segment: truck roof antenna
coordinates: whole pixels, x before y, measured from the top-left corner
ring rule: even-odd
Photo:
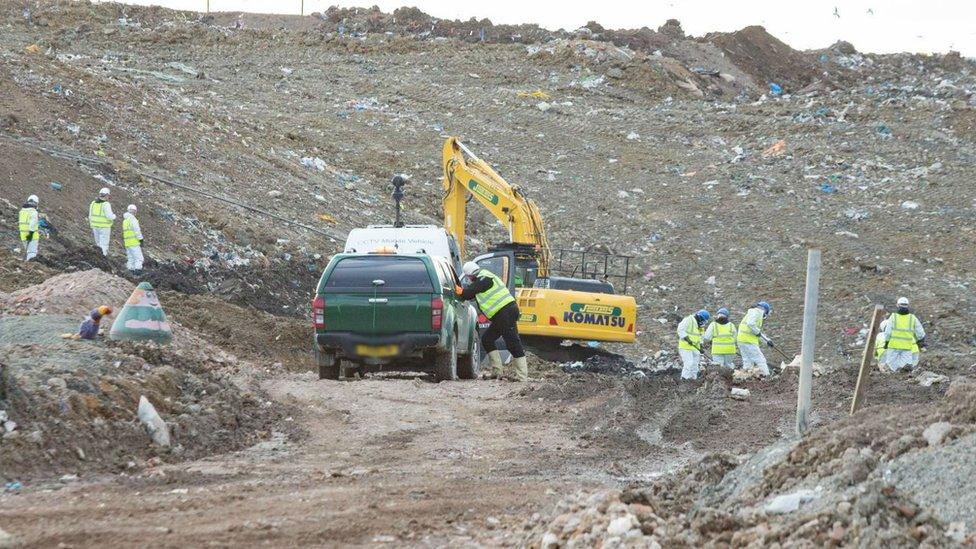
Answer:
[[[400,228],[404,227],[404,223],[402,219],[401,202],[404,196],[403,188],[406,184],[408,180],[406,176],[398,174],[393,177],[391,182],[394,188],[392,196],[395,203],[395,217],[394,228]]]

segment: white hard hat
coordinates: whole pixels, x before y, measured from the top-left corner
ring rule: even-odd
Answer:
[[[110,189],[106,187],[104,187],[100,189],[99,194],[101,196],[106,196],[110,194]]]
[[[907,297],[899,297],[897,301],[897,305],[900,306],[909,306],[909,301]]]
[[[462,271],[465,276],[472,277],[476,275],[481,268],[477,263],[470,261],[465,263],[462,267]]]
[[[127,206],[127,211],[131,213],[136,213],[137,211],[137,206],[133,204],[131,204]]]
[[[36,204],[39,202],[39,198],[35,195],[31,195],[27,198],[27,202]]]

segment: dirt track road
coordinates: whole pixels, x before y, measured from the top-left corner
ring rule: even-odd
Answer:
[[[310,374],[290,374],[262,384],[276,400],[293,404],[301,411],[293,419],[308,431],[308,437],[298,442],[269,441],[242,452],[159,468],[164,473],[87,479],[46,490],[26,490],[17,495],[0,495],[0,525],[28,545],[84,547],[88,546],[287,545],[370,545],[384,542],[414,545],[514,544],[521,540],[521,518],[583,485],[613,483],[598,448],[588,448],[569,437],[568,425],[576,411],[573,406],[514,396],[520,386],[503,382],[464,382],[435,384],[409,376],[344,382],[319,381]]]

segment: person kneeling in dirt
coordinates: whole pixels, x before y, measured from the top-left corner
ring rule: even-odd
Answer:
[[[926,335],[921,323],[915,315],[911,313],[908,298],[900,297],[897,301],[897,310],[886,320],[887,324],[883,332],[885,341],[885,362],[891,372],[896,372],[906,367],[910,368],[917,366],[919,350],[926,347],[925,340]]]
[[[503,366],[501,355],[494,344],[498,337],[502,337],[508,350],[513,356],[517,380],[523,382],[528,380],[527,362],[524,350],[518,333],[517,323],[519,316],[519,310],[515,299],[502,280],[489,270],[480,268],[475,262],[466,262],[462,268],[463,275],[471,282],[466,288],[456,287],[454,292],[462,300],[476,300],[482,313],[491,321],[490,325],[482,336],[482,345],[488,356],[493,378],[502,378]]]
[[[112,309],[107,306],[101,306],[96,309],[92,310],[88,318],[81,323],[78,335],[80,339],[93,340],[97,338],[100,328],[100,321],[103,317],[112,314]]]

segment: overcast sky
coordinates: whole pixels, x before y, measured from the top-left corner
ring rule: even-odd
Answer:
[[[305,13],[324,10],[331,5],[366,7],[376,5],[388,12],[404,5],[413,5],[438,18],[462,19],[487,17],[496,23],[535,23],[550,29],[574,29],[593,19],[607,28],[656,28],[669,18],[679,19],[688,34],[699,35],[712,31],[730,31],[754,24],[764,25],[770,32],[796,48],[805,49],[825,47],[840,39],[849,41],[860,51],[884,53],[902,51],[925,52],[945,52],[953,48],[970,57],[976,57],[976,0],[813,0],[801,1],[779,0],[665,0],[642,1],[604,0],[587,2],[551,0],[484,0],[479,2],[451,0],[393,0],[332,1],[304,0]],[[299,13],[303,0],[210,0],[211,11],[243,11],[273,13]],[[159,5],[181,9],[204,11],[208,0],[135,0],[127,3]]]

